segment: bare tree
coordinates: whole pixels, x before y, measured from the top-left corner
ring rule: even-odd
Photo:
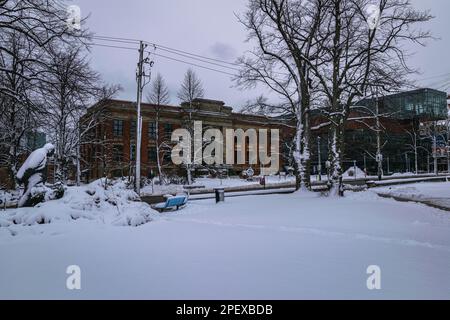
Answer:
[[[14,96],[0,92],[0,164],[7,166],[9,173],[10,188],[14,189],[16,187],[15,178],[18,168],[20,157],[22,154],[27,152],[26,137],[39,127],[39,115],[42,111],[40,106],[34,103],[35,94],[35,86],[25,78],[35,66],[33,60],[39,53],[35,50],[37,46],[29,42],[22,34],[15,32],[8,32],[8,35],[4,34],[3,39],[8,39],[8,43],[4,43],[12,54],[5,54],[5,52],[0,50],[0,65],[12,72],[0,72],[0,86],[11,93],[14,92]]]
[[[1,134],[0,141],[2,151],[7,148],[6,156],[2,156],[2,162],[8,164],[9,171],[13,182],[20,154],[26,152],[25,137],[33,131],[40,130],[41,120],[47,120],[41,115],[48,110],[40,94],[40,89],[45,85],[52,85],[49,81],[49,60],[45,58],[54,46],[68,45],[85,46],[89,35],[87,30],[74,28],[68,22],[68,12],[63,0],[1,0],[0,5],[0,80],[1,120],[4,130]],[[84,24],[83,18],[80,23]]]
[[[408,134],[408,135],[410,139],[408,143],[405,145],[409,150],[409,151],[413,153],[415,158],[415,174],[417,175],[419,170],[418,167],[419,150],[423,148],[425,148],[419,144],[421,140],[420,137],[420,132],[417,127],[412,123],[409,129],[404,131]]]
[[[49,135],[56,146],[57,180],[65,183],[68,177],[68,171],[71,163],[75,163],[77,168],[76,178],[78,185],[80,181],[80,142],[83,134],[95,125],[95,118],[89,119],[85,118],[82,124],[80,120],[92,103],[98,100],[102,101],[114,95],[119,88],[115,87],[106,88],[101,82],[99,74],[92,70],[81,46],[56,46],[49,49],[47,80],[41,87],[41,92],[46,109],[45,115]]]
[[[76,30],[67,24],[68,15],[62,1],[56,0],[2,0],[0,3],[0,52],[11,59],[18,59],[17,52],[14,52],[8,45],[9,41],[8,38],[10,33],[14,32],[17,37],[21,37],[31,44],[42,49],[47,48],[48,45],[55,41],[69,41],[76,38],[84,42],[88,34],[86,30]],[[35,80],[40,81],[45,81],[45,73],[39,68],[28,69],[27,74],[21,70],[14,70],[4,65],[0,65],[0,73],[14,74],[18,77],[21,77],[30,82]],[[0,92],[15,99],[17,98],[17,93],[6,87],[0,86]],[[42,62],[39,58],[30,56],[26,59],[34,65],[40,65]]]
[[[429,32],[423,32],[414,25],[427,21],[432,18],[428,12],[420,12],[414,9],[409,0],[380,0],[377,6],[369,6],[372,2],[368,0],[327,0],[320,32],[315,40],[321,52],[314,61],[308,60],[308,64],[319,84],[326,107],[323,111],[331,123],[329,144],[331,168],[330,194],[342,196],[344,191],[342,177],[342,163],[345,150],[344,134],[347,121],[350,115],[350,109],[357,99],[370,96],[373,88],[378,88],[377,92],[386,92],[394,88],[398,88],[405,84],[407,75],[413,72],[406,64],[407,53],[401,45],[405,42],[412,42],[422,44],[423,40],[430,37]],[[369,14],[367,8],[372,10]]]
[[[101,174],[104,180],[104,189],[106,190],[108,186],[108,179],[113,169],[123,169],[125,165],[123,157],[123,150],[116,150],[113,139],[108,139],[105,131],[105,127],[101,125],[106,118],[103,113],[102,119],[99,119],[98,125],[99,126],[90,132],[94,132],[97,131],[97,134],[93,134],[89,142],[89,148],[91,148],[92,154],[92,158],[93,162],[97,165],[97,170],[99,164],[102,171]]]
[[[72,136],[72,147],[75,151],[76,173],[76,182],[78,187],[81,183],[82,165],[82,161],[86,166],[87,162],[82,156],[81,149],[84,145],[92,143],[86,138],[92,130],[94,130],[104,121],[105,115],[104,111],[108,104],[108,100],[114,97],[118,92],[122,90],[121,86],[117,85],[106,85],[97,90],[92,98],[98,100],[94,107],[87,110],[83,113],[78,114],[74,120],[77,123],[76,130]]]
[[[194,127],[194,123],[193,114],[195,112],[193,102],[196,99],[204,97],[204,90],[203,85],[201,81],[196,74],[192,69],[188,69],[186,73],[180,89],[177,95],[181,103],[187,103],[189,104],[188,108],[184,109],[185,116],[185,120],[183,125],[185,129],[189,131],[193,138]],[[188,185],[192,184],[192,174],[193,164],[187,162],[185,165],[187,177],[187,181]],[[195,150],[192,147],[192,151],[194,154],[199,150]]]
[[[250,55],[239,59],[242,69],[237,80],[238,85],[242,87],[250,87],[260,83],[267,87],[283,101],[266,109],[270,112],[283,115],[295,124],[296,133],[294,143],[294,149],[292,153],[297,173],[297,188],[306,188],[310,187],[310,113],[313,103],[315,83],[310,74],[309,61],[313,61],[319,53],[318,48],[315,43],[323,20],[326,1],[318,0],[309,1],[265,0],[249,0],[246,14],[238,19],[245,26],[249,33],[248,40],[256,41],[257,47],[251,51]]]
[[[165,105],[168,105],[170,102],[170,97],[169,90],[162,75],[158,73],[155,79],[152,84],[150,91],[147,96],[147,100],[152,104],[155,112],[155,136],[157,165],[159,177],[161,183],[165,183],[164,176],[162,169],[161,156],[161,151],[166,152],[166,148],[169,144],[170,136],[168,141],[164,136],[160,134],[160,122],[161,112]]]
[[[448,147],[448,140],[450,135],[449,131],[449,124],[448,120],[443,120],[439,121],[434,121],[424,122],[420,124],[419,139],[423,142],[424,146],[420,146],[419,149],[421,149],[428,153],[433,159],[433,170],[435,175],[438,175],[439,171],[438,165],[439,163],[439,158],[447,158],[447,167],[449,164],[449,157],[447,149]]]
[[[188,69],[186,73],[180,89],[177,95],[181,102],[188,102],[191,104],[194,99],[200,98],[204,98],[204,90],[203,85],[201,81],[193,69]]]

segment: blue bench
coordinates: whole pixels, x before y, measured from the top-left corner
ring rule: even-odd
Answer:
[[[169,209],[174,209],[178,210],[186,205],[188,200],[188,196],[186,195],[178,195],[180,196],[176,196],[168,198],[165,203],[162,203],[154,205],[153,208],[154,209],[160,212],[162,212]]]

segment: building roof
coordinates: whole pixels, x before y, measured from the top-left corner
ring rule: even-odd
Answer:
[[[242,122],[261,121],[267,123],[283,123],[287,122],[287,119],[280,117],[271,117],[262,115],[233,112],[233,107],[226,106],[225,102],[218,100],[200,98],[192,100],[192,105],[194,106],[196,111],[204,115],[213,116],[233,116]],[[105,107],[113,105],[118,106],[126,106],[127,108],[135,108],[136,102],[127,100],[115,99],[109,99],[95,104],[88,109],[88,113],[98,107]],[[147,103],[142,103],[141,106],[144,113],[147,108],[162,108],[164,112],[181,112],[190,105],[186,102],[181,104],[181,106],[169,105],[158,105]]]

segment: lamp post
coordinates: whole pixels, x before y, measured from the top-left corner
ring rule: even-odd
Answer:
[[[322,168],[321,159],[321,140],[320,136],[317,137],[318,147],[318,181],[321,181]]]
[[[389,175],[390,173],[390,160],[388,156],[387,158],[387,169]]]
[[[364,167],[365,177],[367,177],[367,167],[366,158],[366,154],[364,154]]]
[[[379,109],[378,92],[378,88],[376,91],[376,116],[377,136],[377,154],[376,159],[378,164],[378,168],[377,172],[378,176],[378,180],[381,181],[382,179],[383,172],[382,165],[383,157],[381,151],[381,140],[380,131],[381,129],[379,115]]]
[[[409,154],[405,153],[405,173],[408,173],[409,172],[408,165],[408,155]]]
[[[438,166],[437,149],[437,141],[435,133],[433,136],[433,155],[434,171],[434,175],[438,175]]]

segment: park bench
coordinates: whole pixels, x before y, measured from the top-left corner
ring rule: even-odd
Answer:
[[[175,209],[178,210],[186,205],[188,200],[188,196],[186,195],[177,195],[179,196],[174,196],[167,199],[165,203],[160,203],[153,206],[152,208],[160,212],[163,212],[167,210],[171,210]]]

